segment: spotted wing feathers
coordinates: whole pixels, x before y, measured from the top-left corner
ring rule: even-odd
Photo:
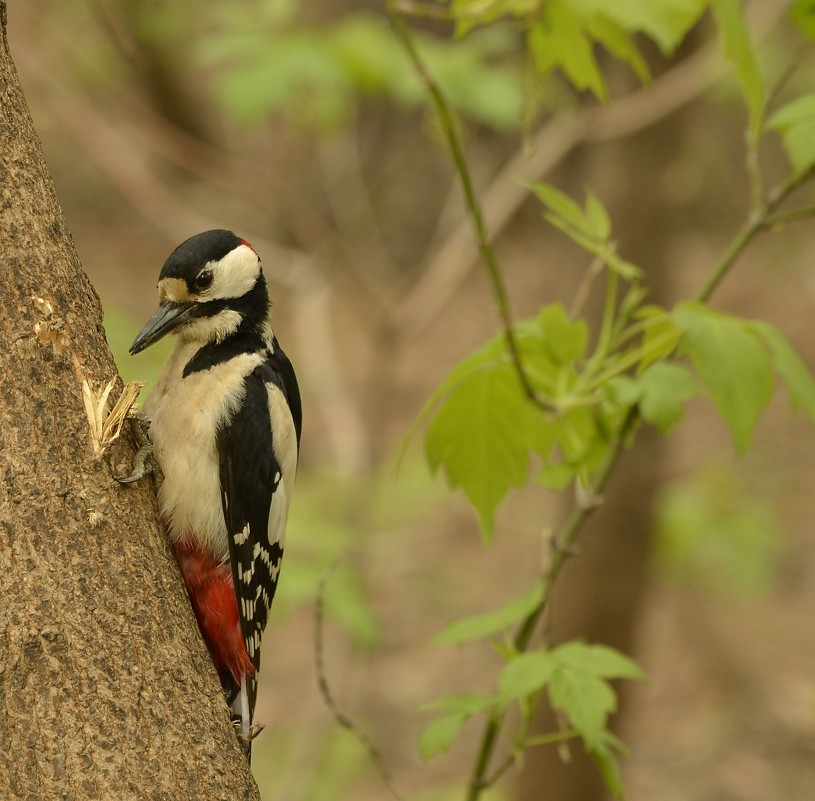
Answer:
[[[260,643],[274,595],[283,555],[284,531],[269,530],[270,510],[277,494],[283,497],[282,456],[275,453],[268,384],[278,384],[273,370],[265,362],[245,378],[246,397],[230,422],[219,431],[217,437],[223,510],[228,533],[230,561],[244,644],[257,674],[260,664]],[[253,714],[256,697],[256,676],[247,677],[245,691],[248,695],[249,723]],[[280,519],[285,527],[285,512]]]

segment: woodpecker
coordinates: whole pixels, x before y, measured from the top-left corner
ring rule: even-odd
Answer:
[[[248,757],[250,757],[261,640],[281,570],[288,510],[297,468],[302,416],[297,377],[271,328],[269,296],[260,258],[249,243],[227,230],[210,230],[187,239],[172,252],[159,273],[159,307],[130,346],[130,354],[137,354],[171,332],[176,335],[175,344],[145,405],[152,456],[164,477],[158,489],[159,506],[204,640],[216,668]],[[125,482],[137,480],[146,471],[138,469]]]

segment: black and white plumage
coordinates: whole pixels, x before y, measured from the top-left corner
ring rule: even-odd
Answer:
[[[168,258],[159,277],[160,307],[130,347],[135,354],[173,330],[178,339],[145,406],[155,456],[165,478],[159,489],[159,504],[202,632],[244,738],[249,741],[254,710],[261,641],[278,580],[285,543],[286,523],[297,465],[301,427],[300,397],[294,370],[271,330],[268,292],[259,257],[247,242],[228,231],[215,229],[187,239]]]

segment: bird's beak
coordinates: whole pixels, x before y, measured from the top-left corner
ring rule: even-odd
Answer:
[[[130,347],[129,352],[133,355],[142,351],[162,338],[188,319],[194,309],[195,303],[166,303],[161,305],[144,326]]]

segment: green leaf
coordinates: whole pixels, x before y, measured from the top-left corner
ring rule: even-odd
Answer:
[[[570,669],[583,673],[605,679],[624,679],[644,681],[647,677],[639,665],[631,659],[615,649],[601,644],[587,644],[579,640],[574,640],[566,643],[558,647],[552,652],[552,656],[559,665],[567,665]]]
[[[589,232],[596,238],[601,241],[607,241],[611,233],[612,229],[611,220],[607,211],[603,204],[595,194],[589,190],[587,196],[585,211],[585,218],[588,224]]]
[[[555,438],[566,459],[573,464],[578,464],[583,462],[597,440],[601,435],[594,415],[591,410],[585,407],[575,407],[562,414],[554,423],[554,432]]]
[[[473,694],[459,694],[441,698],[427,704],[421,708],[425,710],[437,710],[450,713],[458,713],[470,716],[486,711],[493,705],[494,701],[493,697]]]
[[[815,0],[797,0],[792,7],[790,14],[793,22],[805,38],[811,39],[815,38]]]
[[[640,361],[638,369],[641,373],[652,364],[672,354],[678,345],[682,337],[682,331],[668,312],[659,306],[650,305],[643,307],[637,312],[636,317],[649,323],[643,335],[642,346],[645,355]]]
[[[549,184],[531,181],[528,185],[549,210],[544,213],[544,218],[551,224],[563,232],[582,248],[595,255],[605,263],[609,269],[630,282],[642,276],[642,270],[635,265],[621,258],[614,250],[609,241],[612,229],[611,221],[607,211],[599,199],[592,192],[588,191],[584,210],[572,198]]]
[[[543,689],[552,677],[556,666],[550,653],[542,649],[535,651],[521,654],[511,660],[503,669],[500,675],[498,685],[498,700],[500,706],[505,707],[513,700],[527,697]]]
[[[453,744],[469,718],[469,714],[453,713],[436,719],[421,732],[419,739],[419,750],[423,759],[428,760],[441,753],[448,751]]]
[[[537,318],[543,346],[547,354],[556,365],[567,365],[580,359],[585,354],[588,341],[588,328],[584,319],[574,320],[570,319],[562,303],[556,302],[543,308]]]
[[[490,539],[495,511],[510,487],[524,485],[528,473],[531,453],[535,452],[544,459],[548,458],[554,443],[551,419],[529,400],[519,382],[516,370],[509,356],[504,335],[500,334],[458,364],[426,403],[406,440],[421,421],[431,417],[425,440],[426,455],[432,470],[443,469],[450,486],[462,488],[478,513],[484,537]],[[559,368],[550,359],[543,344],[540,319],[535,318],[517,323],[513,328],[527,374],[537,391],[547,395],[554,388]],[[579,345],[580,325],[569,335],[575,340],[569,348]]]
[[[595,58],[591,41],[582,26],[581,21],[566,0],[550,0],[530,29],[528,35],[528,45],[538,71],[544,76],[559,66],[572,84],[579,90],[589,90],[600,100],[607,100],[607,91],[603,75]]]
[[[774,383],[769,354],[747,323],[712,310],[699,303],[679,304],[672,317],[684,333],[684,343],[699,376],[707,385],[716,407],[730,428],[739,451],[744,451],[750,442],[758,418],[771,399]]]
[[[656,569],[673,582],[699,589],[707,596],[748,599],[762,598],[771,592],[779,576],[780,554],[782,540],[777,513],[771,500],[741,483],[732,465],[709,465],[688,479],[667,485],[657,498],[654,549]]]
[[[589,645],[581,641],[570,641],[553,650],[550,655],[556,667],[548,681],[547,690],[552,707],[561,711],[583,740],[588,751],[596,761],[608,789],[620,798],[622,793],[615,752],[624,750],[621,742],[606,728],[609,715],[616,709],[617,697],[608,680],[619,679],[645,680],[645,674],[635,662],[614,649],[603,645]]]
[[[644,57],[632,39],[621,26],[604,15],[591,17],[585,24],[586,29],[593,38],[607,49],[613,56],[629,65],[643,84],[650,83],[650,71]]]
[[[803,410],[815,423],[815,382],[809,370],[790,343],[778,329],[766,322],[754,322],[750,326],[761,338],[769,349],[774,368],[786,385],[793,411]]]
[[[600,747],[602,734],[605,730],[608,717],[616,708],[616,696],[610,685],[604,680],[593,675],[572,669],[559,667],[553,673],[548,683],[547,691],[553,708],[562,712],[590,749]]]
[[[625,375],[621,375],[608,380],[603,386],[603,389],[611,399],[621,406],[625,407],[629,407],[639,402],[643,395],[643,388],[638,380]]]
[[[595,763],[607,789],[615,798],[624,799],[625,793],[621,779],[617,752],[623,753],[627,752],[624,745],[612,732],[606,731],[601,733],[599,741],[589,752]]]
[[[539,475],[538,479],[542,485],[555,491],[560,491],[570,484],[576,476],[577,472],[577,468],[572,464],[560,462],[552,462],[544,465]]]
[[[461,644],[472,640],[487,638],[500,634],[527,617],[540,605],[544,596],[544,586],[539,583],[528,592],[497,610],[479,615],[470,616],[456,621],[434,637],[433,642],[437,644]]]
[[[582,16],[593,15],[602,15],[611,20],[622,29],[630,33],[642,32],[655,41],[664,54],[670,54],[680,42],[705,10],[708,4],[706,0],[615,0],[611,3],[607,0],[571,0],[573,6]]]
[[[642,394],[639,403],[639,408],[643,418],[665,433],[683,417],[685,403],[698,392],[698,387],[689,372],[682,366],[665,362],[658,362],[646,369],[638,379]]]
[[[780,133],[785,151],[796,173],[800,174],[815,165],[815,94],[810,94],[798,98],[776,112],[767,122],[768,127]]]
[[[764,88],[762,76],[759,69],[750,32],[747,23],[742,0],[711,0],[713,12],[723,36],[726,53],[731,59],[750,113],[751,129],[756,129],[760,122],[764,105]]]
[[[428,462],[434,471],[442,468],[451,487],[462,489],[477,512],[485,538],[490,539],[495,512],[510,488],[524,486],[529,475],[531,442],[540,437],[537,429],[543,426],[544,418],[524,394],[513,366],[508,363],[493,363],[468,374],[457,383],[436,413],[427,429],[425,443]]]
[[[627,281],[633,281],[643,275],[643,270],[632,263],[625,260],[619,256],[609,247],[604,247],[597,250],[597,254],[606,264],[610,270],[614,272]]]
[[[591,228],[587,221],[583,210],[578,203],[565,193],[550,184],[543,182],[530,182],[528,185],[555,218],[559,218],[577,231],[586,235],[591,236]]]

